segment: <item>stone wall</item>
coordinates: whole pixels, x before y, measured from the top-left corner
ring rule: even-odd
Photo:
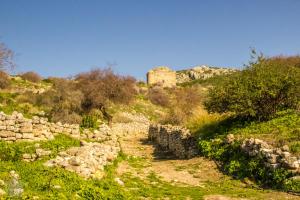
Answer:
[[[283,168],[290,170],[297,173],[300,173],[300,158],[296,158],[298,157],[292,155],[289,151],[289,147],[286,145],[281,148],[275,148],[272,146],[263,141],[258,139],[251,138],[249,139],[245,139],[242,144],[241,148],[244,152],[250,156],[263,158],[265,162],[265,166],[272,169]]]
[[[184,128],[177,126],[165,125],[161,125],[150,125],[148,135],[149,140],[153,141],[161,148],[168,151],[172,152],[176,157],[181,158],[191,158],[199,154],[198,150],[197,141],[191,134],[190,131]],[[297,174],[300,174],[300,157],[293,156],[289,151],[289,149],[286,145],[281,148],[276,148],[259,139],[252,138],[248,139],[244,139],[240,147],[243,152],[252,157],[256,157],[261,158],[265,161],[265,166],[272,169],[282,168],[287,169]],[[233,134],[229,134],[224,141],[226,143],[234,143],[236,140]]]
[[[54,139],[54,136],[60,133],[63,133],[75,138],[80,138],[80,134],[79,125],[77,124],[69,125],[71,124],[63,124],[59,122],[57,123],[50,123],[47,118],[35,116],[31,119],[24,118],[22,114],[17,112],[13,112],[12,115],[7,115],[0,111],[0,140],[11,142],[22,141],[32,141],[49,140]]]
[[[159,85],[163,87],[172,87],[176,86],[176,72],[167,67],[158,67],[151,70],[147,73],[147,84],[150,85]]]
[[[183,128],[178,126],[165,125],[161,125],[157,124],[159,125],[151,125],[149,128],[148,139],[156,143],[158,146],[164,150],[170,151],[172,153],[178,158],[191,158],[197,155],[198,153],[197,143],[196,139],[192,136],[189,130]]]

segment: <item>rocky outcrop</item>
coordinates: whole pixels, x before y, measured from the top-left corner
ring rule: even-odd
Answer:
[[[190,131],[184,128],[178,126],[164,125],[151,125],[149,128],[148,139],[156,143],[159,147],[174,154],[177,158],[191,158],[197,155],[198,153],[198,149],[196,139],[191,135]]]
[[[203,65],[199,66],[197,66],[191,69],[179,71],[177,71],[176,76],[177,83],[182,83],[191,81],[196,80],[204,80],[211,77],[224,74],[229,74],[237,71],[239,70],[229,68],[225,68],[211,67]]]

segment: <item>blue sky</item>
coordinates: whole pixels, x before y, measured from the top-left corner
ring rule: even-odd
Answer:
[[[104,67],[109,64],[115,64],[112,69],[121,74],[131,75],[143,80],[147,71],[154,66],[161,65],[167,65],[174,69],[182,69],[201,64],[220,66],[242,66],[249,61],[250,46],[269,56],[282,54],[287,55],[300,54],[300,0],[294,0],[105,0],[0,0],[0,40],[16,53],[17,72],[33,70],[45,76],[68,76],[97,67]]]

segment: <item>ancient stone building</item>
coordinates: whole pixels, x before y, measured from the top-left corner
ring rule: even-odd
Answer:
[[[162,67],[157,67],[151,70],[147,73],[147,84],[150,85],[159,85],[163,87],[172,87],[176,86],[176,72],[167,67],[161,66]]]

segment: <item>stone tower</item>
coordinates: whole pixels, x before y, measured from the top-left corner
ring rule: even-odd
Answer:
[[[172,87],[176,86],[176,72],[167,67],[163,66],[158,67],[154,68],[147,73],[147,84],[150,85],[158,85],[164,87]]]

